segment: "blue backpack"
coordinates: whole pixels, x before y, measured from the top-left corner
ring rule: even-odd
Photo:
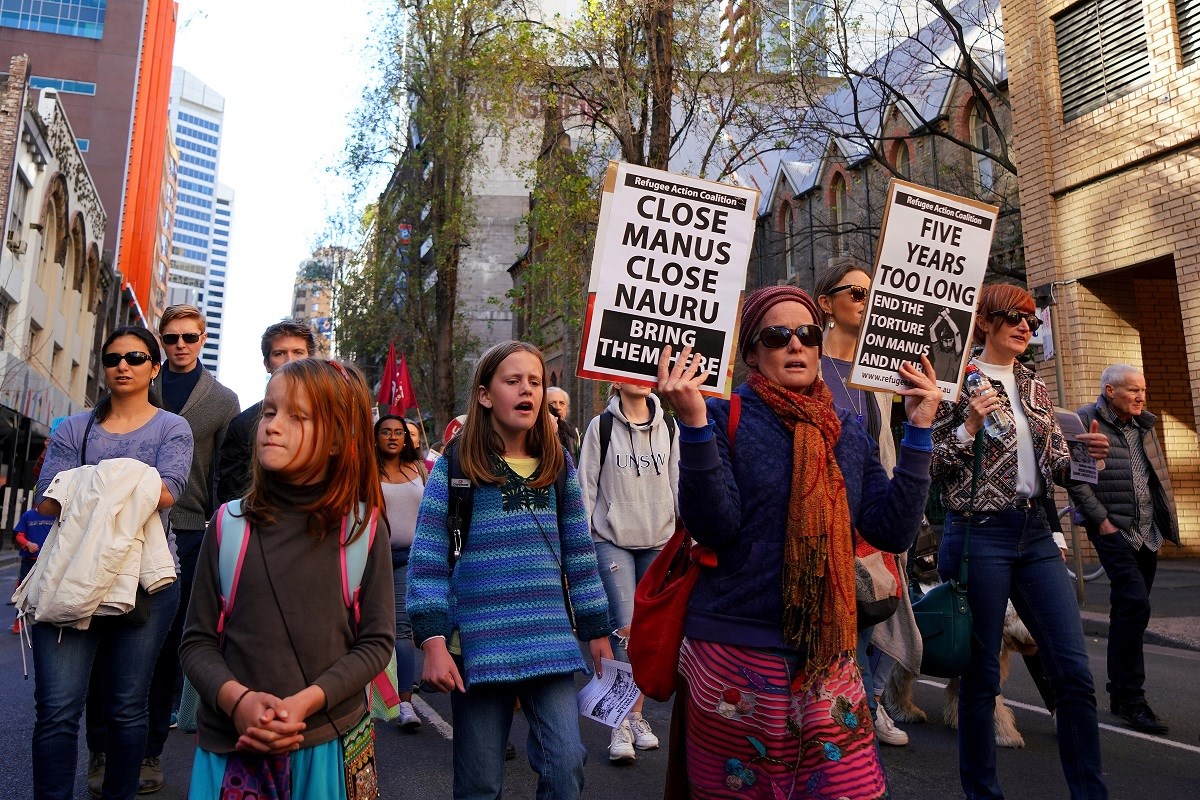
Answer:
[[[222,505],[217,511],[215,533],[219,552],[218,556],[221,593],[221,609],[217,625],[218,636],[223,640],[225,623],[232,611],[249,538],[250,526],[241,512],[242,499],[238,499]],[[372,510],[368,520],[365,504],[359,504],[357,513],[343,518],[340,529],[340,566],[343,600],[347,608],[352,611],[356,628],[360,620],[360,591],[367,558],[377,530],[378,510]],[[351,525],[354,519],[367,520],[367,531],[348,545],[347,540],[352,534]]]

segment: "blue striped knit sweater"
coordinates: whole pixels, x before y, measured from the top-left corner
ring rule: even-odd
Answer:
[[[459,629],[465,668],[464,679],[471,684],[513,682],[548,675],[570,673],[585,668],[576,637],[572,632],[563,599],[556,553],[565,544],[565,560],[580,641],[589,641],[609,634],[608,609],[574,467],[569,462],[563,533],[559,537],[554,484],[542,490],[526,490],[514,474],[505,486],[485,485],[475,487],[469,540],[451,576],[447,568],[448,538],[446,524],[449,502],[447,462],[442,458],[435,464],[422,500],[408,566],[407,604],[416,643]]]

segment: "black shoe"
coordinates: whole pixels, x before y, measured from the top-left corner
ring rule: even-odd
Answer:
[[[1149,734],[1164,735],[1169,731],[1168,725],[1161,720],[1153,711],[1145,700],[1139,700],[1121,706],[1117,712],[1117,716],[1121,717],[1133,730]]]
[[[510,742],[506,744],[505,755],[505,761],[515,760],[516,756],[516,749],[514,745]]]

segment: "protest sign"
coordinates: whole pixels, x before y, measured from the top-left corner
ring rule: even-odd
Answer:
[[[605,182],[590,280],[587,311],[577,374],[581,377],[656,386],[660,349],[669,344],[676,356],[688,344],[702,357],[700,370],[708,375],[701,389],[704,394],[727,397],[731,389],[737,325],[757,213],[758,191],[701,180],[625,163],[610,162]]]
[[[903,383],[896,372],[903,361],[919,363],[921,354],[929,357],[945,400],[956,401],[969,349],[977,296],[985,274],[998,211],[998,207],[893,179],[890,185],[867,310],[856,347],[848,384],[865,390],[892,389]]]

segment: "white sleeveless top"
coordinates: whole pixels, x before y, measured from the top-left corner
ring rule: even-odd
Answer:
[[[393,550],[400,550],[410,548],[414,538],[418,512],[424,490],[424,483],[419,476],[411,481],[403,483],[382,482],[381,486],[385,502],[387,519],[391,529],[390,543]]]

